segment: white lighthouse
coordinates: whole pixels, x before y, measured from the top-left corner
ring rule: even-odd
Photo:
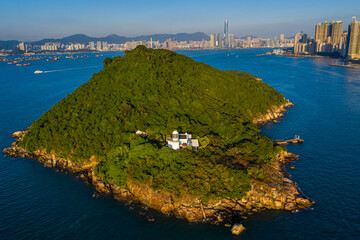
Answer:
[[[180,149],[179,134],[177,130],[174,130],[172,133],[172,138],[168,139],[167,144],[168,142],[168,147],[172,149],[176,150]]]
[[[193,150],[198,150],[199,146],[199,142],[198,139],[192,139],[192,134],[186,133],[180,133],[176,130],[175,129],[172,133],[172,137],[168,137],[166,140],[167,142],[167,146],[171,149],[177,150],[182,148],[186,148],[189,146],[191,146]]]

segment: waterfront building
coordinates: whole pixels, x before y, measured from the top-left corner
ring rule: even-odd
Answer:
[[[280,43],[283,44],[285,43],[285,35],[284,34],[280,34]]]
[[[335,21],[337,22],[332,22],[330,26],[331,30],[331,43],[334,44],[339,44],[341,39],[342,35],[343,22],[341,21]]]
[[[316,52],[328,53],[339,52],[340,46],[340,41],[343,34],[342,32],[343,22],[341,21],[334,21],[330,23],[326,22],[317,24],[315,28],[315,36],[316,48]]]
[[[249,48],[251,45],[251,36],[248,36],[247,39],[247,44]]]
[[[347,42],[347,57],[350,59],[360,59],[360,25],[359,20],[358,22],[354,16],[351,23],[349,26]]]
[[[220,47],[221,49],[222,45],[221,35],[219,32],[218,35],[217,33],[215,37],[216,41],[216,47]]]
[[[100,51],[102,50],[102,45],[101,41],[97,41],[96,48],[99,52]]]
[[[109,50],[108,47],[108,43],[106,42],[102,42],[102,50],[104,51],[108,51]]]
[[[234,48],[235,44],[235,35],[233,34],[229,34],[229,46],[230,48]]]
[[[25,46],[24,42],[21,42],[21,44],[20,42],[18,46],[20,50],[25,51]]]
[[[210,47],[213,48],[217,45],[216,44],[215,36],[216,35],[212,34],[210,36]]]
[[[95,50],[96,48],[95,49],[95,44],[92,40],[92,42],[89,42],[90,48],[90,50]]]
[[[325,42],[329,34],[329,23],[327,22],[323,22],[325,23],[320,23],[316,25],[315,30],[315,41],[318,42]]]

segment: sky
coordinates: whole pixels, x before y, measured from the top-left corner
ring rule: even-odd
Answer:
[[[159,33],[203,32],[207,34],[223,32],[224,20],[228,19],[230,32],[239,37],[249,35],[261,37],[274,37],[283,33],[288,37],[293,36],[298,32],[303,31],[313,37],[315,25],[320,22],[342,20],[346,29],[353,15],[360,19],[360,0],[279,0],[196,0],[181,0],[176,1],[164,0],[81,0],[0,0],[0,40],[36,41],[45,38],[60,38],[79,33],[94,37],[102,37],[112,34],[131,37]]]

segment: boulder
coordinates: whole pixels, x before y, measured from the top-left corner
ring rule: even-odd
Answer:
[[[241,224],[234,224],[232,228],[231,229],[232,234],[235,235],[240,235],[240,233],[242,233],[246,228]]]

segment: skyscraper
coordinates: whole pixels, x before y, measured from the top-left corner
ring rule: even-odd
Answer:
[[[25,51],[25,46],[24,42],[21,42],[21,44],[20,42],[18,46],[20,50]]]
[[[351,25],[350,23],[348,32],[347,51],[347,57],[351,59],[359,59],[360,57],[360,24],[358,20],[357,22],[355,17],[353,17],[352,20]]]
[[[247,44],[249,48],[251,44],[251,36],[247,36]]]
[[[224,25],[224,45],[225,47],[229,47],[229,21],[227,20],[225,20]]]
[[[339,44],[342,36],[342,32],[343,22],[341,21],[331,22],[331,43],[335,44]]]
[[[211,34],[210,37],[210,47],[214,48],[216,45],[215,35],[213,34]]]
[[[285,38],[284,34],[280,34],[280,43],[284,43],[285,42]]]
[[[338,51],[340,48],[340,42],[342,35],[342,28],[343,24],[342,21],[334,21],[330,23],[326,22],[317,24],[315,28],[315,36],[316,48],[316,52],[324,52],[329,53]]]
[[[235,44],[235,35],[233,34],[229,34],[229,46],[230,48],[234,48]]]
[[[318,42],[322,43],[326,41],[328,36],[329,36],[329,23],[327,22],[323,22],[325,23],[320,23],[316,25],[315,30],[315,41]]]
[[[222,40],[221,42],[221,34],[219,33],[215,35],[215,46],[218,47],[222,47],[221,44]]]

